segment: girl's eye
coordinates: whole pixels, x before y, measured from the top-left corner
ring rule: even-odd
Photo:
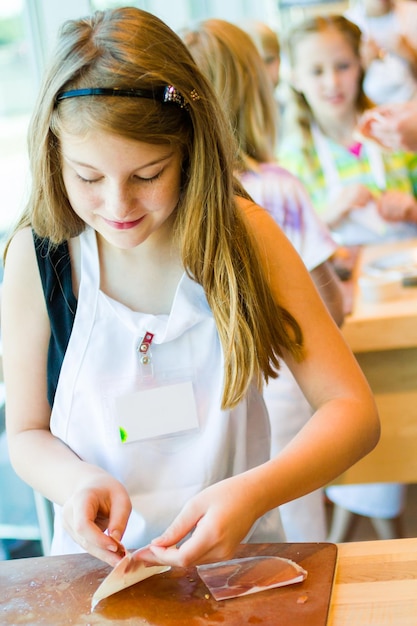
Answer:
[[[270,65],[274,63],[280,59],[276,56],[274,56],[270,55],[272,56],[267,56],[264,58],[264,62],[266,65]]]
[[[163,170],[162,170],[155,175],[151,177],[143,177],[137,176],[137,179],[144,182],[151,183],[155,181],[161,177]]]
[[[87,179],[78,174],[77,173],[77,178],[82,182],[88,184],[92,184],[97,182],[101,179],[100,178],[92,179]]]
[[[135,176],[136,179],[141,182],[151,183],[155,181],[160,178],[163,172],[163,170],[162,170],[155,175],[151,177],[145,177]],[[83,183],[88,184],[93,184],[99,182],[101,179],[101,177],[96,178],[92,179],[88,179],[84,177],[79,174],[76,174],[77,178]]]

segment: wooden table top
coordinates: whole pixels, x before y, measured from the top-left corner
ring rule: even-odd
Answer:
[[[166,624],[197,626],[260,624],[274,626],[278,624],[305,626],[327,622],[327,626],[417,626],[417,538],[340,544],[336,547],[332,544],[259,544],[243,550],[261,554],[277,554],[295,557],[311,573],[303,583],[219,603],[210,598],[206,589],[191,570],[175,570],[161,575],[157,585],[156,578],[147,580],[104,601],[99,612],[90,613],[89,608],[92,594],[109,568],[89,555],[72,555],[65,557],[44,557],[0,562],[0,624],[38,625],[42,624],[69,625],[118,624],[144,626],[162,626]],[[337,562],[329,613],[327,613],[328,592],[333,576],[333,562],[337,550]],[[284,596],[292,601],[288,617],[281,614]],[[315,601],[321,595],[324,610],[315,611]],[[154,597],[153,606],[145,601],[149,594]],[[155,589],[159,584],[164,593],[159,596]]]
[[[352,310],[350,314],[346,316],[342,331],[353,352],[363,352],[417,347],[417,287],[402,287],[396,299],[374,302],[368,302],[363,298],[358,285],[358,279],[363,273],[367,265],[385,256],[398,254],[410,250],[417,250],[417,239],[410,239],[401,241],[363,247],[359,253],[353,274],[353,295]]]
[[[417,626],[417,538],[393,540],[347,543],[338,545],[338,560],[331,604],[328,626]]]

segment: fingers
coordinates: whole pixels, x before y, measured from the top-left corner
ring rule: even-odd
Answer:
[[[151,543],[150,549],[158,561],[164,564],[180,567],[185,567],[200,563],[212,562],[218,560],[212,553],[212,549],[207,550],[207,538],[203,539],[196,530],[192,536],[179,546],[175,545],[166,547]]]
[[[389,105],[371,109],[362,115],[358,123],[358,132],[366,139],[371,139],[377,142],[381,147],[390,148],[390,143],[392,130],[390,129],[391,117]]]
[[[194,535],[180,546],[163,547],[150,544],[150,548],[158,562],[164,564],[176,567],[188,567],[194,565],[203,563],[216,562],[220,560],[226,560],[227,557],[222,556],[220,551],[218,552],[219,556],[212,550],[207,550],[207,546],[203,543],[197,542]]]
[[[87,519],[84,515],[80,513],[81,508],[77,507],[73,508],[71,503],[66,503],[63,509],[63,526],[65,530],[78,545],[84,550],[99,559],[107,563],[113,567],[117,564],[121,557],[118,544],[114,540],[110,538],[93,522]]]
[[[171,548],[182,541],[191,532],[192,532],[203,514],[192,502],[189,502],[183,509],[161,536],[154,539],[151,544],[152,547],[157,546],[164,548]]]
[[[184,567],[196,563],[204,561],[210,548],[212,541],[204,530],[207,518],[207,512],[194,501],[190,501],[184,508],[162,535],[151,542],[150,548],[154,555],[162,562],[168,565]],[[188,539],[184,540],[190,533],[194,533]]]
[[[200,563],[213,562],[230,558],[251,527],[251,523],[248,517],[243,520],[231,503],[230,510],[219,504],[219,500],[211,498],[211,491],[206,489],[206,495],[202,494],[192,501],[188,503],[163,535],[153,540],[150,545],[150,549],[160,562],[168,565],[184,567]]]
[[[131,513],[132,507],[131,501],[127,493],[123,489],[122,491],[114,493],[112,499],[108,524],[108,533],[116,542],[120,542],[126,529],[127,523]]]
[[[221,561],[226,560],[232,557],[243,536],[237,535],[233,532],[229,533],[215,532],[216,524],[214,519],[210,520],[210,516],[206,516],[200,521],[195,528],[191,536],[186,539],[181,545],[162,546],[153,541],[149,547],[157,559],[162,563],[173,566],[186,567],[191,565]]]
[[[131,502],[123,487],[119,484],[118,488],[113,487],[113,491],[100,489],[80,491],[64,504],[62,515],[64,528],[76,543],[89,553],[112,566],[116,565],[124,555],[125,551],[120,542],[123,536],[131,510]],[[108,529],[108,534],[104,532]]]
[[[351,185],[351,191],[350,204],[352,208],[359,209],[365,207],[374,200],[374,196],[372,192],[365,186],[361,184]]]

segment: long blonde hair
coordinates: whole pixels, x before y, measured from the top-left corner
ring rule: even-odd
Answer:
[[[361,40],[362,34],[359,27],[342,15],[332,14],[311,17],[297,24],[290,32],[286,40],[286,49],[291,66],[294,67],[296,62],[297,45],[310,34],[321,33],[331,30],[335,30],[344,36],[358,60],[361,61]],[[303,94],[292,87],[290,91],[290,96],[286,108],[284,124],[285,135],[298,135],[302,149],[306,149],[311,142],[311,124],[314,117],[309,105]],[[363,88],[364,70],[361,62],[361,72],[359,78],[358,91],[356,101],[356,109],[359,114],[375,105],[366,95]]]
[[[252,19],[253,20],[247,20],[242,24],[242,28],[250,35],[265,63],[265,56],[270,55],[279,58],[281,53],[281,47],[277,33],[267,24],[261,21],[257,21]]]
[[[301,354],[302,333],[294,317],[274,301],[258,256],[257,246],[249,233],[234,194],[246,196],[233,174],[236,148],[221,108],[208,82],[198,69],[184,43],[171,29],[155,16],[142,10],[128,7],[96,13],[88,18],[66,22],[63,26],[52,62],[43,82],[29,132],[29,152],[32,176],[32,192],[25,212],[18,226],[30,225],[38,235],[58,244],[79,234],[86,227],[70,205],[62,178],[59,135],[62,129],[77,134],[97,129],[150,143],[173,143],[183,153],[181,197],[176,211],[175,232],[185,269],[204,289],[217,326],[225,357],[225,379],[222,407],[231,407],[241,401],[254,378],[260,386],[262,378],[275,377],[283,349],[297,357]],[[161,103],[148,98],[106,96],[78,97],[57,102],[57,96],[62,90],[101,87],[155,90],[171,84],[183,95],[186,106],[182,108],[174,103]]]
[[[263,60],[250,36],[238,26],[220,19],[209,19],[200,23],[190,30],[183,33],[182,37],[200,69],[206,76],[214,88],[229,120],[238,143],[239,151],[239,167],[245,169],[248,165],[248,156],[258,162],[274,161],[275,146],[277,131],[278,112],[271,85]]]

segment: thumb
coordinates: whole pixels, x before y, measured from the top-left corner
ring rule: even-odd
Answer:
[[[196,526],[201,516],[197,512],[193,506],[186,506],[172,522],[162,535],[152,540],[152,545],[167,547],[169,547],[181,542]]]

